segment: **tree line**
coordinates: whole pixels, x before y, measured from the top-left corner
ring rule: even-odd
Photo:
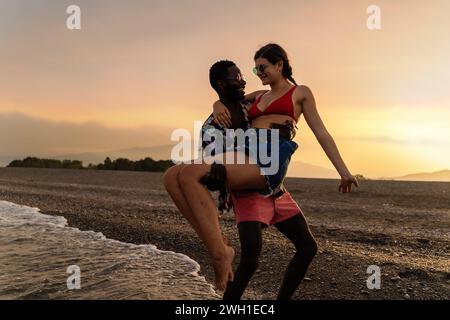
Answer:
[[[42,159],[35,157],[28,157],[22,160],[14,160],[6,167],[16,167],[39,168],[71,169],[80,169],[103,170],[141,171],[158,172],[164,172],[174,164],[171,160],[160,160],[156,161],[149,157],[137,161],[133,161],[125,158],[119,158],[115,160],[111,160],[108,156],[104,161],[105,162],[96,165],[91,163],[86,167],[83,166],[83,162],[78,160],[66,160]]]

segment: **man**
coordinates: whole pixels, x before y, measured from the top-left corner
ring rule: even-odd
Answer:
[[[270,197],[265,197],[256,192],[236,193],[231,194],[241,245],[241,259],[233,280],[228,283],[224,296],[224,300],[236,300],[240,299],[250,279],[256,271],[262,246],[262,229],[269,226],[273,225],[290,240],[294,243],[297,250],[286,271],[283,282],[278,295],[277,299],[290,299],[304,277],[309,266],[317,251],[317,245],[310,231],[300,208],[288,192],[283,187],[283,193]],[[246,83],[238,67],[232,61],[219,61],[210,68],[210,84],[217,93],[221,102],[226,106],[231,115],[231,123],[228,129],[249,129],[249,124],[246,114],[245,87]],[[214,142],[211,138],[216,130],[221,133],[224,140],[221,145],[226,146],[227,133],[224,127],[217,123],[212,114],[205,122],[202,128],[202,149],[208,148],[215,149]],[[255,97],[246,97],[253,100]]]
[[[233,280],[229,281],[223,299],[228,300],[235,300],[240,299],[250,279],[256,270],[262,245],[262,229],[272,224],[294,244],[297,250],[287,269],[277,299],[290,299],[304,277],[309,266],[317,251],[317,245],[309,229],[301,210],[287,191],[272,197],[264,197],[257,193],[232,193],[232,199],[241,245],[241,260]],[[231,113],[231,129],[247,129],[249,125],[246,118],[245,103],[241,103],[245,99],[244,91],[246,83],[236,65],[229,61],[219,61],[210,68],[210,84],[218,94],[220,99]],[[192,213],[181,190],[179,176],[185,165],[178,165],[168,170],[164,176],[164,185],[180,211],[199,235],[198,222]],[[213,116],[209,116],[202,129],[202,146],[205,150],[217,141],[204,138],[209,135],[214,136],[213,131],[217,130],[222,133],[222,137],[226,140],[226,136],[225,128],[214,122]],[[217,183],[218,190],[226,189],[225,182],[220,172],[211,172],[211,178],[209,182]],[[204,181],[204,185],[211,189],[208,181]],[[256,97],[247,97],[250,101]],[[221,146],[226,146],[225,140]]]

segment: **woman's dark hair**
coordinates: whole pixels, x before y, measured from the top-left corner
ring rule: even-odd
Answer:
[[[260,58],[264,58],[268,60],[271,64],[275,64],[279,62],[279,61],[283,61],[282,75],[294,84],[298,85],[292,76],[292,68],[290,65],[288,57],[286,52],[279,44],[271,43],[266,45],[261,48],[255,53],[254,60]]]
[[[215,91],[219,93],[218,91],[217,82],[220,80],[224,80],[227,76],[228,68],[229,68],[236,65],[234,62],[226,60],[222,60],[213,64],[211,68],[210,67],[209,75],[210,83],[212,87]]]

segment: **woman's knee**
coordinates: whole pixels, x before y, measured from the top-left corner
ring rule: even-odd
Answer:
[[[163,183],[167,191],[170,191],[177,183],[178,185],[178,175],[180,171],[181,167],[180,166],[182,165],[175,165],[168,169],[163,175]]]
[[[203,165],[198,164],[200,165],[187,165],[181,168],[178,175],[178,181],[181,187],[185,187],[186,185],[190,185],[193,183],[198,183],[203,175],[207,174],[208,172],[208,165]]]
[[[187,165],[183,164],[178,164],[172,167],[171,167],[164,173],[163,177],[164,187],[165,187],[167,191],[169,191],[174,188],[178,188],[179,182],[179,177],[181,170]]]

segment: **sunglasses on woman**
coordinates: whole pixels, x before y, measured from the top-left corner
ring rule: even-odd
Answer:
[[[259,65],[253,68],[253,73],[256,75],[264,73],[265,69],[269,66],[262,64]]]

